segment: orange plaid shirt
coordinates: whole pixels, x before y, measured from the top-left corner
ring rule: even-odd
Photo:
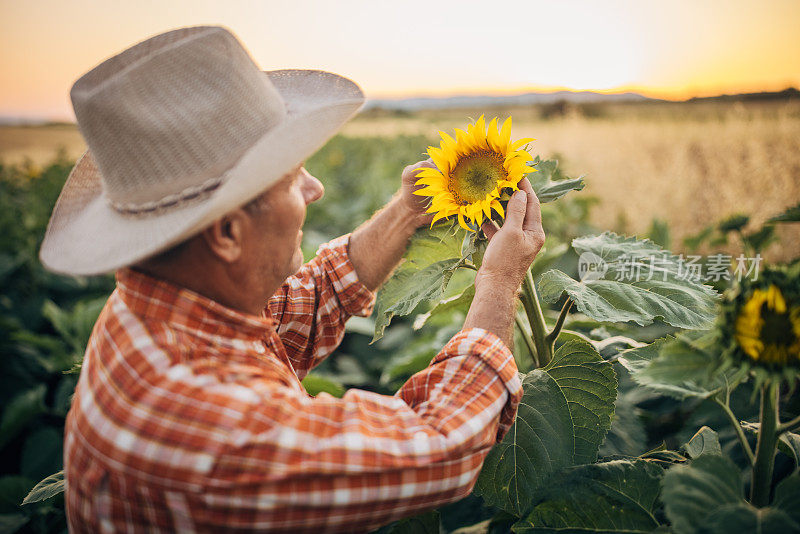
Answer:
[[[94,327],[66,425],[64,455],[67,517],[71,532],[216,532],[223,531],[360,532],[461,498],[470,493],[489,448],[504,436],[512,424],[523,391],[510,350],[495,335],[480,329],[464,330],[452,338],[426,369],[412,376],[393,397],[350,388],[341,400],[325,393],[310,398],[299,381],[339,345],[348,316],[370,314],[375,295],[359,282],[347,254],[348,235],[330,242],[271,298],[260,318],[233,310],[195,293],[125,268],[117,272],[117,285]]]

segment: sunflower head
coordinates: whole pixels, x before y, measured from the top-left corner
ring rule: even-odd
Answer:
[[[428,153],[436,167],[422,169],[417,174],[417,185],[425,186],[414,192],[418,195],[431,197],[431,204],[426,212],[435,214],[432,224],[441,219],[456,216],[460,225],[470,231],[477,231],[484,218],[491,218],[491,210],[495,210],[503,218],[504,210],[500,202],[503,193],[518,189],[518,183],[527,173],[536,171],[527,164],[533,159],[522,147],[534,139],[525,138],[512,142],[510,138],[511,130],[511,117],[499,127],[497,118],[492,119],[487,128],[483,115],[474,124],[468,125],[466,130],[456,129],[454,138],[444,132],[439,132],[442,139],[439,147],[428,146]]]
[[[725,349],[724,354],[729,364],[751,369],[759,382],[772,377],[793,382],[800,374],[800,277],[791,271],[780,267],[769,267],[760,274],[757,281],[745,280],[725,296],[721,324]]]

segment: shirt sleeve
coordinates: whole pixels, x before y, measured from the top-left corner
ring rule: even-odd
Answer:
[[[364,531],[462,498],[471,492],[487,453],[511,428],[522,394],[521,383],[512,354],[498,336],[478,328],[462,331],[452,338],[426,369],[412,376],[393,397],[350,388],[341,399],[323,393],[312,399],[285,388],[270,392],[262,405],[252,410],[230,437],[236,445],[227,447],[216,463],[212,478],[214,487],[228,489],[214,501],[221,508],[213,512],[225,515],[233,509],[232,520],[243,517],[277,530],[344,532]],[[291,507],[292,513],[275,514],[278,507]]]
[[[366,316],[371,314],[375,300],[375,293],[371,291],[359,280],[348,253],[350,233],[321,246],[315,258],[304,265],[295,275],[291,276],[268,302],[266,310],[278,324],[277,330],[291,363],[300,379],[332,353],[343,339],[345,321],[353,315]]]

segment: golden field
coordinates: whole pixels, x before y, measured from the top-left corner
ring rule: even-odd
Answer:
[[[531,153],[559,159],[568,175],[586,174],[586,193],[601,200],[593,213],[593,224],[602,229],[615,229],[632,234],[645,232],[655,217],[668,222],[675,250],[680,250],[680,239],[738,211],[752,216],[750,228],[757,228],[764,220],[800,202],[800,100],[770,102],[736,103],[711,102],[606,104],[562,107],[552,116],[543,119],[542,108],[453,109],[408,113],[368,110],[346,125],[342,133],[349,136],[383,136],[388,138],[403,134],[423,134],[434,140],[439,129],[450,132],[483,112],[487,116],[514,117],[513,137],[535,137]],[[77,129],[70,125],[33,127],[0,127],[0,160],[7,164],[30,160],[35,166],[47,163],[61,146],[70,158],[78,157],[85,147]],[[772,260],[785,260],[800,255],[800,225],[779,225],[780,245],[771,245],[766,254]],[[736,253],[740,247],[733,244],[729,250]]]

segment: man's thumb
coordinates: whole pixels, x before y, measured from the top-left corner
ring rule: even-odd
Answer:
[[[521,228],[526,213],[527,201],[527,196],[526,192],[522,190],[517,190],[512,196],[507,205],[506,219],[504,225],[511,225],[512,227]]]

